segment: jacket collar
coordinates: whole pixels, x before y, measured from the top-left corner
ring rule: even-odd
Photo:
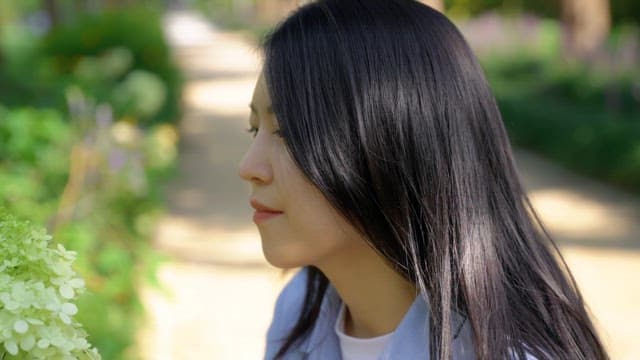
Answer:
[[[311,333],[300,346],[300,350],[307,354],[311,353],[315,348],[321,345],[324,347],[328,346],[333,348],[339,352],[339,341],[333,332],[333,327],[335,323],[342,301],[333,285],[329,283],[321,304],[320,312],[313,329]]]
[[[381,359],[398,359],[404,354],[410,356],[417,354],[424,354],[428,360],[429,348],[429,305],[425,300],[425,296],[417,296],[407,312],[396,329],[394,334],[382,353]],[[336,354],[340,354],[339,340],[333,329],[342,301],[334,287],[329,283],[321,304],[320,313],[311,334],[304,340],[299,349],[308,359],[334,359]],[[474,359],[473,355],[470,351],[471,337],[469,323],[465,322],[465,318],[454,312],[454,329],[460,329],[460,336],[454,337],[454,354],[460,355],[455,359]]]
[[[394,335],[383,352],[383,358],[392,354],[397,354],[400,348],[404,352],[418,354],[428,352],[428,344],[427,340],[429,333],[429,325],[428,306],[422,296],[417,296],[395,331]],[[300,348],[302,352],[309,354],[321,349],[323,353],[328,349],[327,353],[340,353],[339,340],[334,331],[334,326],[342,301],[334,287],[329,284],[322,302],[318,318],[312,331]]]

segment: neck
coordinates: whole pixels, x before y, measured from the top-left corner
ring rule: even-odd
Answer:
[[[339,258],[334,258],[316,266],[324,273],[335,288],[346,306],[345,321],[345,334],[355,337],[367,338],[380,336],[394,331],[401,321],[416,298],[417,294],[416,287],[398,273],[378,254],[366,244],[343,251]]]

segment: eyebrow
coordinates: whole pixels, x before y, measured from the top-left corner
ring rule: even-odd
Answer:
[[[272,106],[270,105],[268,106],[267,107],[267,114],[272,114],[273,112]],[[249,106],[252,111],[257,113],[256,107],[255,107],[253,103],[250,103]]]

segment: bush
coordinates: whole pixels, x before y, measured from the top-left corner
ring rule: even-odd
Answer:
[[[139,7],[76,16],[43,36],[34,32],[23,22],[8,23],[0,29],[0,97],[7,107],[0,106],[0,205],[19,218],[46,225],[55,238],[67,248],[77,252],[76,269],[85,280],[88,292],[78,298],[78,318],[104,359],[136,359],[135,338],[142,312],[138,291],[140,282],[155,282],[155,268],[161,258],[152,251],[149,241],[155,221],[163,212],[160,184],[172,173],[176,155],[177,134],[173,123],[179,120],[180,76],[170,57],[169,48],[163,35],[159,12]]]
[[[78,299],[78,320],[83,323],[93,343],[105,359],[135,359],[135,353],[131,351],[142,311],[138,295],[138,283],[154,281],[155,267],[160,258],[153,252],[148,241],[155,221],[162,212],[162,200],[159,189],[160,183],[171,170],[175,160],[177,135],[174,128],[168,125],[156,125],[145,131],[133,124],[111,119],[109,105],[95,105],[77,89],[69,92],[71,109],[84,109],[68,118],[56,110],[24,108],[14,109],[0,108],[0,205],[21,218],[48,225],[57,240],[67,248],[79,253],[75,264],[79,274],[85,279],[89,291]]]
[[[51,56],[54,60],[56,70],[63,74],[71,74],[84,56],[97,56],[115,48],[124,48],[131,52],[132,70],[143,70],[149,73],[157,75],[166,86],[167,96],[162,108],[149,119],[149,123],[174,122],[179,118],[180,81],[179,72],[171,60],[168,45],[164,36],[159,12],[147,7],[135,7],[126,9],[105,11],[97,14],[88,14],[81,17],[76,21],[53,29],[45,38],[43,42],[43,52],[45,56]],[[116,80],[124,80],[128,73],[120,75]]]
[[[11,106],[29,105],[39,107],[54,107],[63,110],[66,106],[65,90],[72,85],[76,85],[98,102],[107,102],[113,105],[116,117],[127,117],[149,126],[159,123],[174,123],[180,118],[179,109],[181,79],[177,68],[170,57],[169,48],[163,33],[159,12],[146,7],[136,7],[91,14],[82,14],[69,23],[55,27],[43,37],[35,34],[23,23],[11,23],[1,32],[0,45],[0,95],[4,103]]]
[[[497,98],[507,129],[514,144],[532,149],[581,173],[604,180],[636,193],[640,193],[640,73],[632,67],[627,68],[621,64],[611,69],[602,69],[595,65],[565,63],[557,52],[539,51],[530,49],[516,49],[512,52],[484,56],[482,60],[488,79]],[[615,57],[616,48],[612,48],[609,56]]]
[[[62,245],[53,246],[51,238],[44,229],[32,226],[29,222],[17,220],[0,207],[0,311],[0,359],[12,360],[27,359],[41,360],[50,359],[65,359],[100,360],[99,354],[89,343],[81,324],[73,318],[79,310],[74,303],[78,295],[85,290],[85,281],[79,278],[71,266],[76,257],[76,253],[65,249]]]

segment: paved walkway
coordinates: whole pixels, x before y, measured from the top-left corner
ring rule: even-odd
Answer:
[[[161,268],[159,276],[169,295],[144,288],[144,302],[150,315],[148,325],[141,334],[141,343],[145,359],[161,360],[240,359],[260,359],[264,350],[264,334],[269,323],[277,294],[289,276],[268,265],[262,258],[259,235],[251,220],[251,210],[248,205],[249,186],[236,177],[236,167],[252,139],[243,129],[247,126],[248,107],[259,66],[259,58],[247,40],[237,33],[221,32],[194,14],[173,12],[166,19],[167,31],[177,60],[187,77],[184,98],[186,113],[181,125],[182,142],[180,151],[179,176],[167,190],[170,212],[158,228],[156,246],[175,259]],[[627,360],[640,359],[640,349],[635,341],[640,335],[640,282],[636,279],[640,272],[640,201],[608,187],[574,175],[529,153],[517,151],[517,162],[534,204],[553,234],[557,235],[562,251],[599,322],[614,359]]]

